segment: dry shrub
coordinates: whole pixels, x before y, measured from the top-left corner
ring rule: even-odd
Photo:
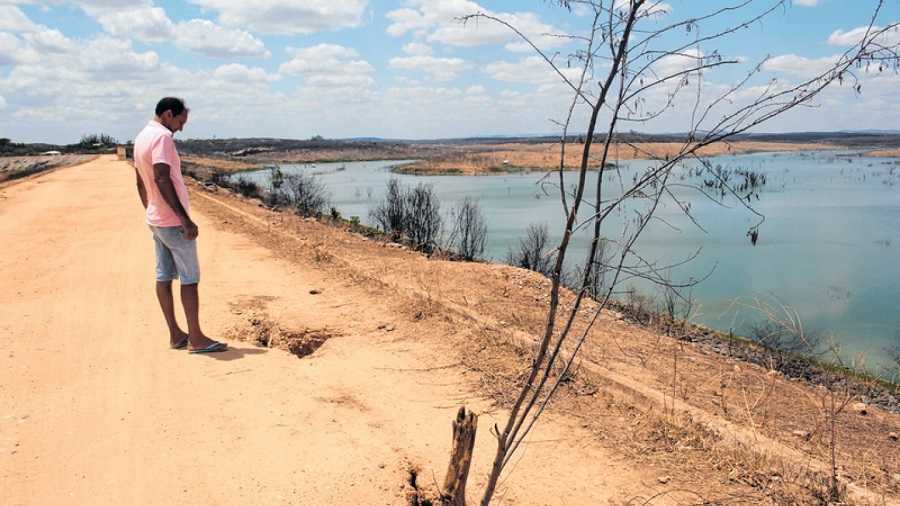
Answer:
[[[305,173],[298,173],[284,176],[284,187],[289,200],[290,205],[294,208],[297,214],[307,217],[321,217],[327,210],[329,201],[327,192],[324,185],[317,176]]]
[[[329,263],[333,262],[335,258],[333,254],[329,253],[326,248],[322,245],[317,244],[313,247],[313,251],[312,258],[316,263]]]
[[[389,235],[394,242],[405,240],[415,249],[430,255],[438,247],[443,229],[443,224],[440,212],[440,202],[432,185],[421,183],[411,188],[405,187],[396,177],[388,180],[385,198],[369,213],[378,228]]]
[[[537,272],[550,277],[555,261],[555,255],[549,250],[548,241],[548,229],[546,224],[532,224],[527,227],[525,238],[520,239],[517,249],[509,251],[506,262],[510,265],[523,268]]]
[[[487,235],[487,228],[484,216],[477,201],[467,197],[454,209],[450,211],[453,224],[453,229],[450,236],[449,244],[465,261],[472,261],[481,257],[484,252]]]

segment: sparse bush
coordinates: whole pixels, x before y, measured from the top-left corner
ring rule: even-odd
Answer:
[[[239,177],[234,185],[234,189],[243,196],[246,197],[255,198],[260,196],[259,186],[254,182],[250,180],[243,177]]]
[[[438,245],[442,230],[442,219],[440,213],[440,202],[432,185],[421,183],[407,191],[405,197],[406,203],[405,207],[407,211],[404,230],[414,249],[431,254]]]
[[[279,166],[272,166],[269,172],[269,189],[265,196],[265,201],[267,205],[274,207],[286,205],[290,205],[290,198],[284,188],[285,177]]]
[[[888,357],[890,362],[887,368],[887,375],[895,385],[900,385],[900,348],[900,343],[886,348],[884,350]],[[896,388],[899,394],[900,392],[900,386]],[[900,336],[896,339],[900,342]]]
[[[470,261],[480,258],[484,251],[487,234],[487,228],[483,214],[476,200],[466,197],[456,208],[451,211],[451,218],[454,223],[449,242],[450,246],[465,260]]]
[[[896,345],[887,349],[890,359],[895,363],[897,367],[900,367],[900,345]]]
[[[548,230],[546,224],[532,224],[527,228],[525,237],[519,241],[517,249],[509,252],[507,258],[507,263],[514,266],[520,267],[538,272],[548,277],[551,273],[555,259],[555,254],[550,253],[547,248],[548,236]]]
[[[391,178],[387,184],[387,190],[383,201],[374,208],[370,214],[374,222],[381,230],[390,235],[393,241],[399,241],[404,234],[407,211],[406,210],[406,201],[403,187],[399,180],[395,178]]]
[[[315,175],[303,173],[284,175],[284,185],[290,204],[299,215],[318,217],[324,213],[328,206],[328,196],[324,185]]]
[[[598,243],[597,251],[595,257],[589,276],[585,284],[584,267],[578,266],[566,273],[563,278],[562,284],[571,290],[577,292],[584,288],[588,296],[596,300],[606,294],[607,284],[606,275],[611,269],[606,253],[607,249],[608,240],[601,238]]]
[[[821,343],[821,335],[804,330],[800,330],[777,321],[767,320],[753,325],[749,328],[749,337],[754,341],[762,345],[768,352],[771,367],[777,370],[782,370],[786,364],[792,362],[795,356],[811,356],[817,352]]]
[[[213,170],[209,177],[208,181],[218,186],[229,186],[228,174],[224,171],[220,170]]]
[[[78,144],[81,148],[94,148],[98,145],[106,147],[109,146],[114,146],[117,144],[117,140],[113,136],[101,133],[99,134],[83,134]]]
[[[385,198],[369,214],[379,229],[388,234],[394,242],[407,239],[414,249],[430,254],[437,246],[441,235],[443,223],[440,214],[440,203],[432,185],[420,184],[410,189],[404,187],[397,178],[388,180]]]
[[[627,291],[623,309],[626,314],[634,321],[644,325],[649,325],[653,323],[654,319],[654,309],[657,305],[655,300],[651,296],[641,294],[633,287],[629,287]]]

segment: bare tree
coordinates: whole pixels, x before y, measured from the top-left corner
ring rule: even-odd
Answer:
[[[382,202],[375,207],[370,213],[372,218],[380,229],[390,235],[393,241],[399,241],[403,236],[407,213],[406,206],[406,200],[402,183],[396,178],[391,178],[388,182],[385,196]]]
[[[523,38],[558,76],[573,96],[562,122],[561,155],[556,184],[566,219],[549,276],[552,281],[544,331],[537,341],[531,366],[503,424],[493,428],[497,448],[480,504],[489,505],[503,472],[567,375],[591,328],[619,285],[635,278],[678,289],[690,284],[678,285],[667,280],[663,273],[673,266],[662,266],[642,256],[635,244],[652,220],[663,221],[655,212],[663,202],[676,206],[699,228],[689,206],[672,189],[685,185],[672,178],[673,171],[688,164],[704,169],[709,176],[719,178],[711,162],[701,156],[701,148],[727,141],[792,109],[812,105],[812,100],[827,87],[837,83],[861,91],[860,73],[898,68],[898,48],[885,34],[896,32],[898,24],[877,25],[883,2],[876,2],[870,21],[857,42],[820,73],[795,84],[763,79],[764,59],[732,85],[706,87],[708,75],[717,68],[740,64],[738,58],[724,55],[714,45],[790,6],[788,0],[735,0],[701,16],[669,21],[665,2],[650,0],[557,0],[561,8],[578,9],[590,26],[574,34],[548,34],[582,46],[565,58],[545,52],[509,21],[479,11],[461,19],[497,22]],[[608,164],[614,154],[616,135],[622,125],[641,125],[655,120],[674,107],[687,123],[686,134],[678,149],[661,157],[632,142],[628,146],[654,162],[627,182],[617,167]],[[592,232],[572,304],[560,315],[560,287],[572,235],[584,228]],[[576,334],[572,329],[589,289],[603,237],[610,238],[607,247],[609,259],[605,291],[596,296],[599,305]],[[573,184],[568,187],[564,170],[567,135],[573,116],[585,112],[586,126],[580,164]],[[727,180],[720,187],[759,219],[747,232],[753,242],[759,241],[759,228],[764,220]],[[586,199],[588,167],[596,167],[599,172],[592,197]],[[628,217],[618,231],[610,232],[610,216]],[[566,64],[574,64],[577,74],[565,70]],[[678,43],[678,32],[686,34],[688,40]],[[607,185],[607,172],[616,176]],[[691,187],[706,196],[700,185]]]
[[[319,217],[324,213],[328,205],[328,194],[324,185],[321,181],[318,176],[306,173],[297,173],[283,176],[283,184],[286,188],[286,193],[288,196],[288,200],[298,214],[302,216],[313,217]]]
[[[553,252],[548,249],[549,236],[546,224],[530,224],[526,230],[525,238],[520,239],[516,248],[508,252],[507,259],[507,264],[541,273],[548,276],[552,273],[553,261]]]
[[[386,194],[382,202],[370,211],[370,215],[380,229],[389,234],[393,241],[407,240],[414,249],[430,255],[436,249],[443,233],[443,222],[440,212],[440,201],[432,185],[422,183],[410,188],[406,187],[395,177],[388,181]]]
[[[481,257],[484,252],[487,235],[487,228],[484,216],[478,202],[466,196],[458,206],[451,211],[451,218],[453,226],[448,243],[464,260],[471,261]]]
[[[443,221],[440,212],[440,201],[432,185],[421,183],[406,191],[405,198],[406,202],[405,207],[407,213],[405,223],[405,233],[414,248],[427,254],[433,253],[442,235]]]

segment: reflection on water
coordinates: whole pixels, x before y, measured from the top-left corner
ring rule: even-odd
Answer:
[[[759,295],[773,295],[799,312],[808,328],[826,332],[840,342],[846,359],[864,352],[869,366],[885,363],[884,347],[900,344],[900,184],[900,159],[862,158],[851,153],[819,152],[739,155],[716,157],[713,163],[732,168],[747,168],[766,174],[766,185],[750,199],[754,208],[765,216],[757,246],[751,246],[746,233],[759,219],[732,198],[722,206],[688,187],[689,177],[673,190],[678,198],[687,202],[704,231],[693,225],[673,202],[664,203],[658,210],[659,221],[652,222],[637,245],[644,257],[666,265],[691,256],[700,248],[699,258],[667,273],[674,280],[701,279],[712,270],[712,274],[691,292],[697,304],[696,322],[739,334],[760,317],[741,303]],[[331,194],[332,203],[345,216],[358,216],[363,223],[369,222],[369,211],[382,198],[386,181],[393,176],[408,184],[433,183],[446,209],[466,196],[477,198],[488,221],[487,256],[501,261],[531,223],[546,223],[554,239],[558,239],[564,216],[558,192],[546,182],[559,180],[555,174],[541,185],[539,173],[486,176],[420,176],[391,174],[388,167],[402,162],[375,161],[282,166],[284,172],[303,171],[318,173]],[[634,174],[651,165],[649,161],[622,162],[618,173],[609,173],[603,183],[613,189],[630,183]],[[572,243],[569,258],[578,258],[586,253],[590,231],[585,226]],[[623,219],[613,219],[606,236],[616,236]],[[241,175],[267,184],[267,171]],[[640,292],[658,295],[654,286],[633,283]],[[591,173],[588,186],[593,190],[598,173]],[[568,188],[575,180],[572,172],[565,183]],[[683,168],[675,177],[689,173],[691,168]]]

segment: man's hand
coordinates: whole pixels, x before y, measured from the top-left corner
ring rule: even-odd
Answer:
[[[193,240],[198,237],[199,231],[197,225],[189,219],[182,222],[181,230],[184,238],[187,240]]]

